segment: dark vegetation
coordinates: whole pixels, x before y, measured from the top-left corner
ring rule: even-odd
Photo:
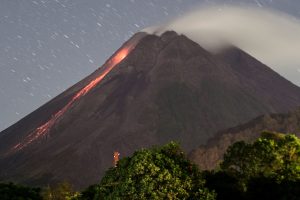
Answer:
[[[293,135],[267,132],[263,132],[260,138],[251,143],[247,143],[243,141],[237,142],[230,146],[227,150],[221,163],[215,170],[207,171],[201,171],[197,166],[187,159],[177,143],[172,142],[164,146],[136,151],[131,157],[124,158],[119,161],[116,167],[110,168],[106,173],[99,184],[93,185],[81,192],[74,192],[70,184],[65,182],[53,187],[48,187],[42,190],[37,188],[33,188],[12,184],[0,184],[0,194],[1,200],[12,199],[43,199],[54,200],[67,199],[72,200],[127,199],[195,199],[211,200],[236,199],[242,200],[259,199],[297,200],[300,199],[300,139]]]
[[[223,156],[230,145],[236,142],[240,141],[244,141],[250,143],[254,142],[258,138],[259,138],[261,133],[265,130],[288,133],[294,133],[300,138],[300,106],[298,109],[282,114],[271,114],[260,116],[244,124],[239,125],[219,132],[213,137],[204,145],[200,146],[189,153],[189,159],[196,164],[203,170],[213,170],[220,164],[220,160],[223,160]]]
[[[33,188],[16,184],[10,183],[0,183],[0,199],[3,200],[28,200],[42,200],[41,191],[41,189],[39,188]]]
[[[143,147],[150,147],[155,144],[162,145],[172,140],[179,141],[185,152],[189,152],[212,139],[222,130],[247,122],[255,117],[271,113],[285,113],[291,110],[295,110],[300,101],[300,88],[288,81],[268,67],[240,49],[233,47],[229,47],[215,54],[207,51],[189,38],[172,31],[168,31],[159,36],[142,33],[137,33],[122,48],[127,48],[127,45],[137,44],[133,51],[91,91],[76,103],[72,104],[72,108],[60,118],[44,137],[40,137],[25,150],[9,153],[13,147],[24,140],[62,108],[82,89],[103,72],[107,65],[100,68],[87,77],[53,99],[12,126],[0,133],[0,181],[12,181],[44,186],[56,184],[58,180],[70,180],[76,189],[86,188],[89,184],[98,182],[112,162],[111,153],[118,149],[125,156],[133,155],[134,151]],[[280,119],[277,123],[250,133],[259,133],[263,130],[270,130],[295,133],[299,133],[299,128],[294,131],[288,128],[294,124],[299,124],[296,118],[284,117],[288,130],[281,126]],[[221,139],[219,145],[229,144],[218,155],[222,156],[229,145],[233,143]],[[245,140],[227,134],[225,138],[232,139]],[[206,159],[199,159],[199,163],[204,163]],[[205,155],[211,155],[206,149]],[[212,154],[216,152],[211,149]]]

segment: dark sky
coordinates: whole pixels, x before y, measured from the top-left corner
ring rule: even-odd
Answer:
[[[270,7],[275,8],[295,16],[300,16],[300,0],[294,0],[176,0],[0,0],[0,7],[0,131],[6,128],[51,99],[101,66],[108,57],[117,49],[134,33],[148,26],[159,24],[180,15],[189,10],[202,5],[218,3],[225,5],[232,3],[245,4],[252,4],[258,7]]]

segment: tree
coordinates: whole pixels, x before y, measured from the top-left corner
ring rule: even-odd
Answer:
[[[300,180],[300,140],[294,135],[288,134],[286,135],[277,133],[263,132],[261,138],[258,139],[251,144],[248,144],[242,141],[236,143],[229,147],[224,156],[224,160],[220,165],[222,170],[240,178],[245,190],[248,179],[259,177],[264,177],[271,178],[279,182],[283,181],[296,181]]]
[[[300,198],[300,181],[282,180],[284,181],[279,182],[275,179],[261,176],[262,177],[259,177],[253,178],[248,181],[247,191],[245,193],[245,200],[259,199],[286,200],[299,200]]]
[[[100,197],[101,193],[100,192],[100,186],[96,184],[90,186],[82,192],[81,193],[77,198],[75,198],[73,199],[80,200],[100,200],[104,198]]]
[[[172,142],[162,147],[157,147],[150,149],[145,149],[135,152],[132,157],[124,158],[119,161],[116,167],[109,169],[98,186],[93,186],[83,193],[82,198],[88,194],[90,199],[197,199],[210,200],[215,199],[215,193],[210,191],[203,186],[205,182],[198,168],[188,160],[179,147],[177,143]],[[91,198],[91,192],[95,192],[94,196]]]
[[[235,200],[243,200],[244,198],[244,193],[239,184],[239,180],[235,177],[225,172],[221,171],[205,171],[203,172],[206,183],[205,185],[209,190],[214,191],[217,193],[217,200],[228,200],[226,199]]]
[[[49,186],[44,189],[43,194],[43,199],[46,200],[71,200],[71,199],[76,197],[77,194],[74,192],[72,187],[71,184],[65,181],[61,183],[59,183],[53,187],[49,187]]]
[[[42,200],[42,198],[40,194],[40,188],[33,188],[12,183],[0,183],[0,199],[3,200]]]

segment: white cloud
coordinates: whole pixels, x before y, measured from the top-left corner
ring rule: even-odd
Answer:
[[[271,67],[276,71],[295,83],[299,83],[300,77],[293,75],[300,64],[300,21],[286,14],[281,13],[277,11],[258,8],[247,8],[231,6],[221,8],[215,7],[209,7],[191,11],[185,15],[168,23],[163,26],[149,28],[144,30],[151,33],[160,34],[168,30],[174,30],[179,33],[184,34],[211,52],[217,51],[229,45],[237,46]]]

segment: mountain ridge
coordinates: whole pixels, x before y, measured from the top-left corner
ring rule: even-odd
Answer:
[[[134,49],[106,75],[104,79],[82,98],[77,101],[54,125],[47,136],[21,150],[10,155],[3,155],[10,147],[15,145],[33,130],[42,124],[43,119],[48,118],[68,103],[74,94],[95,78],[101,71],[101,67],[97,73],[88,77],[50,102],[28,116],[25,122],[20,122],[0,135],[0,167],[0,180],[11,180],[33,184],[49,184],[64,180],[74,183],[75,187],[81,188],[98,181],[108,167],[112,166],[112,151],[120,151],[122,156],[131,155],[135,150],[155,145],[160,145],[173,140],[179,141],[187,152],[205,143],[214,136],[216,132],[245,122],[259,115],[290,110],[299,105],[300,99],[300,89],[295,87],[269,68],[263,78],[257,77],[255,73],[247,80],[234,69],[234,59],[227,61],[220,55],[215,55],[207,51],[199,45],[185,36],[171,31],[158,36],[142,33],[134,36],[127,43],[137,42]],[[249,68],[257,67],[259,72],[268,67],[257,61],[244,52],[242,64]],[[251,81],[256,82],[264,79],[268,82],[285,83],[275,91],[272,84],[252,84]],[[276,95],[279,92],[285,96]],[[111,58],[118,54],[118,50]],[[274,100],[268,97],[275,96]],[[126,47],[126,44],[119,51]],[[77,176],[82,173],[82,177]]]
[[[198,165],[201,169],[208,170],[214,169],[223,158],[223,156],[229,146],[236,142],[240,141],[251,142],[260,137],[262,132],[267,131],[283,133],[287,133],[294,134],[299,137],[300,135],[300,107],[287,113],[276,113],[264,115],[258,117],[246,123],[218,132],[215,137],[211,138],[206,145],[202,145],[190,152],[189,157],[192,161]]]

